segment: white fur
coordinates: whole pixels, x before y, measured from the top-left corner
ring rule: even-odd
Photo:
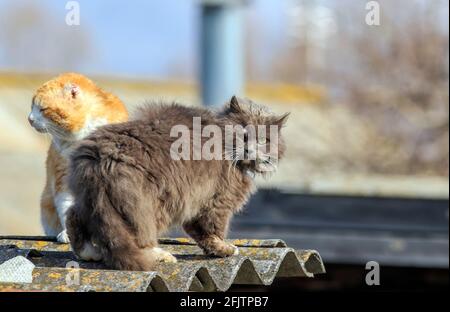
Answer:
[[[62,226],[63,230],[62,232],[58,234],[57,239],[59,242],[68,243],[69,241],[66,231],[66,227],[65,224],[66,220],[66,216],[68,209],[72,206],[74,202],[74,198],[73,197],[70,193],[66,192],[60,192],[62,193],[57,193],[54,198],[54,205],[59,218],[60,222]]]
[[[54,199],[54,204],[56,208],[58,216],[61,222],[61,224],[65,225],[66,215],[67,212],[69,208],[73,205],[74,201],[74,199],[72,195],[68,192],[60,192],[62,193],[57,193]]]
[[[70,241],[66,230],[64,230],[60,232],[57,236],[57,241],[61,243],[69,243]]]
[[[76,139],[81,139],[85,137],[91,133],[96,129],[101,126],[108,124],[108,122],[106,118],[95,118],[87,117],[84,125],[82,129],[75,134]]]
[[[108,124],[107,119],[103,118],[98,118],[94,119],[90,118],[87,118],[85,123],[83,127],[77,132],[73,134],[73,138],[75,141],[80,140],[84,138],[101,126]],[[72,139],[64,140],[57,137],[53,135],[53,141],[56,149],[64,158],[68,159],[72,151],[73,143],[74,142]]]
[[[79,253],[79,257],[84,260],[87,261],[100,261],[102,258],[101,254],[97,248],[90,242],[85,242],[82,249]]]

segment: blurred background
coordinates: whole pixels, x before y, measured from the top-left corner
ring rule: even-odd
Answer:
[[[280,238],[295,248],[318,249],[328,269],[327,276],[304,285],[277,284],[273,287],[303,287],[319,289],[364,287],[364,266],[367,261],[376,260],[384,267],[387,287],[438,287],[448,284],[449,56],[448,1],[403,0],[379,1],[380,25],[368,25],[365,0],[230,0],[169,0],[161,1],[79,0],[80,25],[66,25],[67,1],[0,0],[0,234],[42,235],[39,219],[39,198],[44,184],[46,151],[50,139],[34,131],[27,122],[32,95],[38,86],[61,72],[74,71],[87,75],[105,89],[118,95],[130,110],[149,99],[175,100],[190,105],[222,105],[231,94],[247,96],[280,112],[291,111],[291,117],[285,130],[288,152],[276,175],[268,180],[258,180],[261,189],[233,223],[231,237]]]

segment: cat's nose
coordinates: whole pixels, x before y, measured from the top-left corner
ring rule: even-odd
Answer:
[[[31,126],[32,124],[32,127],[35,121],[34,118],[31,114],[28,116],[28,120]]]

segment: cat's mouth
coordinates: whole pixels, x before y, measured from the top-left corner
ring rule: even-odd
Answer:
[[[34,127],[36,131],[38,131],[40,133],[46,133],[49,131],[45,128]]]
[[[274,172],[277,170],[277,166],[275,162],[272,160],[268,160],[270,159],[262,160],[259,159],[255,160],[244,160],[242,163],[247,169],[255,173],[260,175],[264,175],[269,173]]]
[[[48,132],[47,128],[43,125],[38,124],[40,123],[30,121],[30,123],[33,128],[40,133],[46,133]]]
[[[259,174],[263,174],[272,172],[276,171],[276,168],[272,165],[260,165],[255,168],[255,172],[257,172]]]

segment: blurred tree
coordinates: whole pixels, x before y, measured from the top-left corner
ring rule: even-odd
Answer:
[[[8,67],[24,71],[49,71],[76,70],[77,66],[82,65],[84,60],[88,57],[92,56],[92,45],[88,34],[82,26],[70,26],[66,25],[64,15],[57,17],[46,11],[44,6],[34,1],[19,1],[13,5],[5,8],[0,13],[0,58],[2,58],[2,63]]]
[[[328,65],[328,59],[327,52],[330,47],[330,39],[335,32],[336,26],[332,10],[320,1],[308,0],[295,0],[289,2],[290,4],[286,13],[286,26],[287,28],[285,45],[279,58],[275,59],[271,66],[274,77],[282,81],[289,82],[298,82],[304,84],[323,80],[324,72]]]
[[[348,147],[353,143],[348,141],[347,129],[353,125],[346,123],[336,128],[336,154],[348,159],[349,165],[364,164],[366,172],[393,174],[427,174],[448,176],[449,172],[449,66],[448,1],[443,0],[429,1],[417,0],[379,1],[381,9],[381,26],[370,26],[365,23],[365,3],[357,0],[343,0],[338,3],[328,1],[290,0],[285,17],[288,31],[284,34],[286,41],[278,56],[269,61],[273,80],[299,84],[312,83],[325,85],[330,92],[330,105],[341,103],[351,110],[354,117],[362,120],[377,141],[364,143],[363,153],[356,155]]]
[[[419,172],[430,174],[448,175],[449,165],[449,88],[449,57],[448,25],[442,25],[442,12],[447,12],[446,20],[448,24],[448,1],[408,1],[407,10],[404,1],[395,2],[382,2],[382,24],[378,27],[368,27],[363,32],[346,33],[349,46],[350,55],[355,57],[358,67],[341,80],[341,85],[346,88],[345,99],[360,116],[364,117],[382,133],[395,141],[402,149],[407,158],[399,157],[397,170],[401,173]],[[389,172],[393,168],[384,168],[380,163],[375,169]],[[391,157],[396,158],[395,153]]]

